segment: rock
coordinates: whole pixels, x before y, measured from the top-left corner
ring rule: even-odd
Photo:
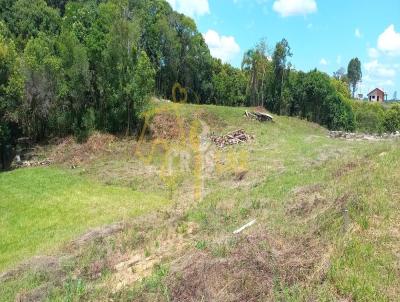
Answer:
[[[394,133],[384,133],[380,135],[376,134],[355,133],[346,132],[342,131],[330,131],[329,133],[329,137],[334,138],[340,138],[350,140],[369,140],[367,141],[382,140],[393,139],[400,138],[400,134],[399,130]]]

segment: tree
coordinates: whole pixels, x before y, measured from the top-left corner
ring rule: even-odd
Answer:
[[[0,169],[7,169],[11,159],[10,146],[13,144],[16,137],[20,133],[19,112],[22,96],[22,83],[19,71],[19,58],[18,58],[14,43],[10,40],[3,37],[0,32]]]
[[[268,70],[271,70],[271,64],[268,58],[267,47],[265,40],[261,40],[254,49],[248,50],[244,55],[242,63],[242,70],[246,73],[248,80],[247,93],[250,101],[248,105],[255,106],[264,106],[265,102]]]
[[[56,8],[60,10],[61,14],[64,14],[65,6],[67,4],[68,0],[46,0],[46,1],[49,7],[50,6]]]
[[[135,126],[138,126],[138,122],[141,118],[140,114],[147,109],[147,102],[150,96],[154,94],[155,82],[155,72],[149,59],[147,55],[144,51],[141,51],[139,55],[137,63],[135,68],[133,81],[132,94],[133,122],[136,122]]]
[[[18,0],[12,7],[11,13],[12,15],[9,24],[9,28],[18,38],[18,43],[24,45],[32,37],[36,37],[40,32],[50,34],[50,35],[59,33],[61,20],[59,15],[59,11],[48,6],[44,0]]]
[[[51,112],[54,107],[58,91],[58,86],[61,76],[61,68],[62,64],[60,58],[56,56],[56,41],[42,33],[35,38],[31,38],[28,42],[23,55],[22,69],[24,80],[24,100],[22,110],[23,127],[26,134],[31,137],[38,140],[42,139],[48,136],[51,132],[48,126]]]
[[[52,118],[55,122],[59,135],[63,135],[67,134],[71,131],[82,139],[84,139],[90,129],[87,129],[83,119],[90,108],[90,104],[88,98],[90,87],[90,77],[89,64],[86,50],[76,37],[73,32],[69,32],[63,31],[59,37],[57,46],[61,61],[62,77],[59,82],[58,93],[58,101],[57,111]]]
[[[316,70],[306,73],[298,72],[295,84],[292,85],[293,89],[293,96],[294,102],[291,107],[295,114],[314,122],[318,123],[334,130],[344,129],[345,130],[354,130],[355,126],[354,114],[350,105],[345,98],[345,97],[338,93],[332,83],[332,79],[326,74]]]
[[[290,72],[291,64],[288,64],[288,58],[292,56],[292,52],[287,40],[283,38],[283,40],[277,43],[272,57],[272,61],[274,77],[273,76],[272,84],[271,99],[268,105],[269,109],[279,114],[286,113],[281,111],[285,107],[283,103],[284,100],[283,95],[284,88]]]
[[[338,94],[342,95],[345,98],[350,99],[351,97],[351,93],[349,87],[349,85],[345,82],[341,80],[335,79],[337,78],[333,78],[332,77],[331,82]]]
[[[392,132],[400,131],[400,105],[394,105],[385,113],[384,121],[383,122],[385,131]]]
[[[358,58],[355,58],[351,59],[348,66],[348,70],[347,74],[351,88],[352,88],[352,96],[354,99],[355,95],[356,89],[359,82],[361,82],[362,78],[361,63]]]
[[[217,59],[214,59],[213,70],[213,75],[212,79],[213,89],[212,103],[219,104],[227,106],[242,106],[246,105],[246,90],[248,82],[245,72],[228,64],[222,64],[221,60]]]
[[[113,23],[110,32],[106,35],[107,45],[102,54],[101,71],[99,78],[99,85],[102,92],[102,101],[104,105],[105,122],[106,130],[117,132],[125,129],[127,134],[131,134],[132,116],[132,101],[131,97],[133,90],[133,85],[135,68],[137,61],[137,48],[139,36],[139,24],[135,21],[131,20],[131,13],[126,5],[122,4],[114,7],[118,13],[118,17]],[[121,122],[126,120],[126,123]]]
[[[333,77],[337,80],[343,80],[346,76],[346,70],[342,67],[337,70],[337,71],[333,73]]]

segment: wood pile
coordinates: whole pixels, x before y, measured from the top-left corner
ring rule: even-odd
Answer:
[[[37,161],[31,160],[33,161],[16,161],[14,165],[14,168],[21,168],[36,167],[45,166],[49,166],[53,164],[53,161],[49,159],[44,159],[46,160]]]
[[[251,118],[257,120],[261,122],[266,122],[273,121],[273,116],[269,115],[269,114],[257,111],[250,112],[246,110],[245,112],[245,116],[249,118]]]
[[[230,145],[234,145],[244,143],[254,138],[252,137],[254,136],[249,135],[242,129],[241,129],[229,133],[225,135],[221,136],[211,136],[211,141],[216,145],[221,148],[223,148]]]

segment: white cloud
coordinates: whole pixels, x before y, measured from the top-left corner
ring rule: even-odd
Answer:
[[[376,77],[382,79],[394,78],[396,75],[396,70],[392,68],[378,62],[378,60],[373,60],[369,62],[364,64],[364,67],[368,74],[367,75]]]
[[[359,28],[356,28],[355,31],[355,37],[360,38],[362,37],[362,34]]]
[[[386,87],[392,86],[396,85],[392,79],[382,79],[367,75],[363,77],[363,84],[360,84],[360,88],[367,93],[371,91],[376,88],[379,88],[385,91],[387,90]]]
[[[400,33],[396,32],[395,29],[394,25],[392,24],[379,36],[378,41],[378,49],[387,54],[393,56],[400,55]]]
[[[375,48],[370,48],[366,51],[368,51],[368,55],[370,58],[375,59],[379,57],[380,56],[379,51]]]
[[[208,0],[168,0],[166,1],[170,4],[173,9],[188,16],[193,17],[205,15],[210,13],[210,10]]]
[[[317,4],[315,0],[276,0],[273,5],[273,10],[277,12],[283,17],[287,17],[297,15],[306,15],[311,13],[315,13],[317,10]]]
[[[321,58],[320,62],[318,63],[321,65],[325,66],[329,64],[327,60],[325,58]]]
[[[385,87],[392,87],[395,85],[394,81],[396,77],[396,70],[390,66],[381,63],[376,59],[364,64],[365,74],[362,81],[366,84],[365,87],[368,87],[368,92],[377,87],[378,87],[386,91]]]
[[[223,36],[213,30],[208,30],[207,33],[203,34],[205,41],[209,47],[212,56],[220,59],[224,62],[228,62],[234,58],[240,51],[240,47],[235,40],[234,36]]]

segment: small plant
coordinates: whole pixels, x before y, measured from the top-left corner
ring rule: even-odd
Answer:
[[[247,218],[249,216],[250,212],[250,210],[246,208],[241,208],[240,211],[240,216],[243,218]]]
[[[183,222],[179,222],[178,227],[177,225],[176,232],[179,234],[186,234],[188,229],[188,227],[187,223]]]
[[[66,282],[64,287],[65,291],[65,300],[66,302],[70,302],[80,300],[83,296],[85,292],[85,285],[83,280],[82,279],[78,279],[74,280],[70,277]]]
[[[206,241],[202,240],[203,241],[197,241],[195,245],[195,247],[199,250],[205,250],[207,248],[207,244]]]
[[[153,272],[151,276],[143,280],[143,285],[147,290],[151,292],[155,292],[161,289],[164,293],[165,291],[165,286],[163,282],[165,278],[168,274],[169,270],[167,266],[161,264],[159,265],[155,265]]]
[[[251,205],[252,209],[257,210],[261,208],[261,204],[260,200],[254,200],[254,198],[251,202]]]
[[[228,252],[228,250],[225,244],[216,244],[212,249],[212,255],[215,257],[223,258],[227,256]]]

